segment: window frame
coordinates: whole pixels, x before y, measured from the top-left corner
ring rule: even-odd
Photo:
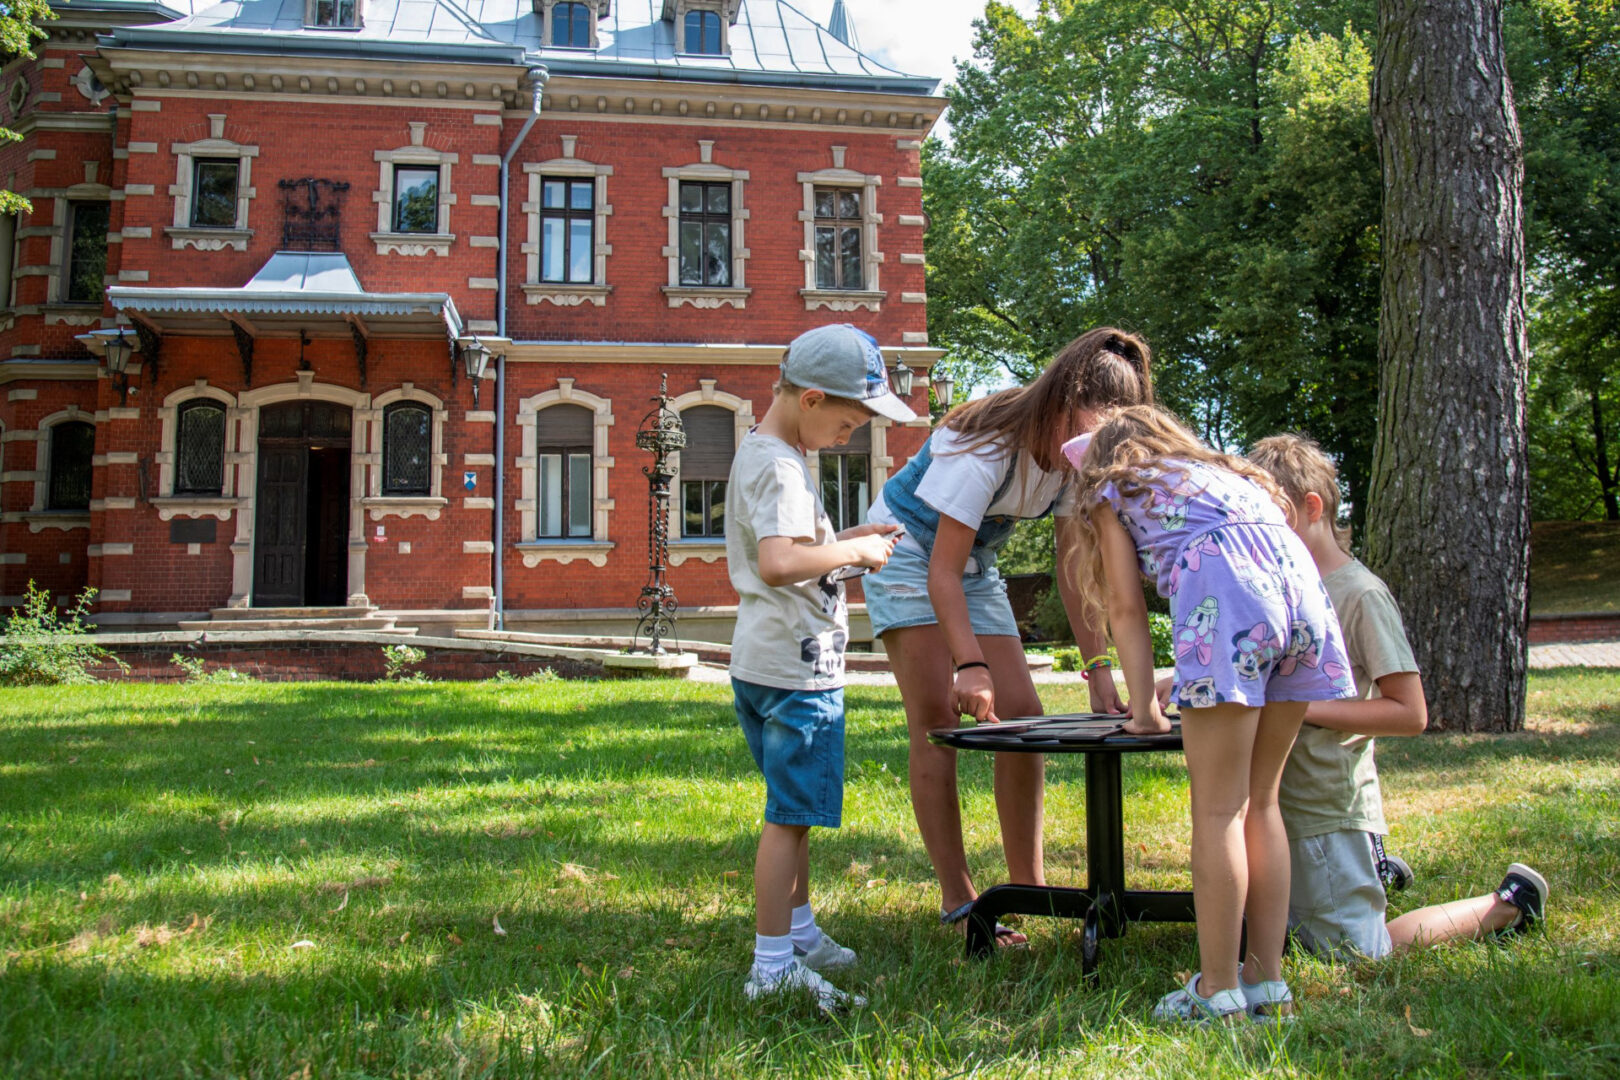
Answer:
[[[239,205],[241,196],[243,161],[241,157],[197,155],[191,158],[191,180],[187,227],[192,229],[233,230],[240,227],[238,221],[240,216]],[[211,224],[198,221],[198,211],[201,205],[200,190],[201,170],[206,166],[218,166],[229,165],[236,171],[231,193],[231,221],[227,224]]]
[[[707,8],[686,9],[682,17],[681,42],[681,52],[688,55],[727,56],[727,37],[724,20],[718,11]],[[713,35],[716,48],[712,50],[702,47],[709,28],[707,24],[713,19]],[[691,34],[694,18],[697,22],[699,37],[698,47],[694,47]]]
[[[549,286],[599,285],[596,254],[598,223],[597,205],[598,185],[594,177],[541,174],[539,180],[540,259],[538,283]],[[547,233],[546,224],[548,220],[560,220],[564,223],[563,236],[563,278],[547,277]],[[586,280],[576,280],[571,276],[574,263],[574,231],[571,223],[577,220],[586,221],[589,227],[586,257],[590,275]],[[563,206],[554,208],[545,207],[545,192],[548,184],[562,184],[564,192]],[[575,186],[586,188],[590,195],[592,205],[583,209],[572,206]]]
[[[546,493],[542,490],[537,491],[535,539],[542,542],[588,542],[593,536],[593,507],[595,502],[594,461],[593,447],[582,444],[540,445],[536,455],[537,480],[540,488],[544,487],[544,462],[549,458],[557,458],[560,462],[559,474],[558,517],[560,532],[553,533],[543,530],[546,513]],[[587,506],[583,532],[574,533],[573,504],[573,462],[582,457],[586,463],[587,479]]]
[[[549,6],[546,47],[588,50],[595,47],[595,22],[598,17],[593,4],[574,0],[558,0]],[[580,45],[571,40],[565,43],[556,41],[559,24],[559,15],[566,10],[565,20],[569,24],[570,35],[579,28],[575,20],[582,19],[585,41]]]
[[[381,472],[380,495],[386,498],[431,498],[434,494],[434,472],[435,410],[430,403],[412,399],[403,399],[386,404],[381,410],[381,450],[379,466]],[[424,441],[424,459],[420,485],[405,487],[391,484],[390,455],[391,438],[390,419],[404,410],[421,413],[425,422]]]
[[[839,532],[865,523],[865,518],[870,510],[873,491],[874,465],[874,455],[871,445],[857,450],[851,450],[846,447],[829,447],[821,450],[817,461],[817,480],[822,497],[824,509],[833,523],[834,531]],[[845,500],[849,492],[848,464],[853,459],[865,460],[867,496],[864,507],[857,513],[855,521],[844,521]],[[828,467],[836,463],[837,473],[835,483],[840,496],[835,505],[828,506],[825,493]]]
[[[399,236],[440,236],[441,198],[443,178],[441,165],[433,163],[394,162],[392,166],[392,208],[390,220],[391,232]],[[401,174],[407,171],[433,173],[433,194],[432,198],[433,218],[430,228],[406,228],[401,217],[403,207],[404,187],[401,182]]]
[[[108,239],[110,235],[110,200],[94,199],[68,199],[67,204],[67,221],[65,230],[60,303],[86,306],[103,304],[105,300],[105,283],[108,253]],[[101,284],[93,298],[83,299],[73,297],[73,290],[76,277],[75,267],[80,225],[80,212],[86,205],[98,205],[106,208],[107,224],[102,233],[101,258]]]
[[[812,189],[813,200],[817,204],[812,221],[815,241],[813,249],[816,253],[815,286],[818,290],[858,292],[866,291],[865,238],[865,223],[866,219],[865,192],[862,188],[849,186],[815,185]],[[859,282],[852,285],[844,280],[845,264],[847,257],[844,247],[844,233],[854,230],[859,238],[860,250],[857,256],[861,277]],[[835,282],[828,284],[821,279],[819,236],[825,230],[832,231],[834,242],[832,261]],[[852,196],[857,200],[855,216],[849,218],[840,213],[845,196]],[[820,213],[819,204],[823,195],[830,196],[833,202],[834,215],[824,218]]]
[[[52,513],[88,513],[93,495],[95,431],[95,423],[81,417],[64,419],[52,424],[48,429],[47,462],[43,510]],[[59,503],[57,497],[57,486],[60,478],[58,456],[58,436],[68,427],[81,427],[88,430],[90,439],[89,448],[83,467],[86,479],[83,505],[64,506]]]
[[[364,28],[364,0],[352,0],[353,16],[353,23],[322,23],[318,21],[322,0],[306,0],[304,27],[308,29],[327,31],[355,31]],[[342,0],[331,0],[331,5],[335,12],[341,8]]]
[[[735,215],[736,183],[731,180],[694,179],[678,179],[677,199],[677,285],[681,288],[704,289],[726,289],[735,287]],[[726,231],[726,280],[722,283],[708,281],[708,229],[722,225]],[[684,259],[679,250],[683,245],[682,234],[688,224],[696,224],[700,230],[699,259],[699,281],[687,281],[684,272]],[[700,190],[700,211],[693,212],[685,211],[683,194],[689,186]],[[726,191],[727,209],[723,213],[708,210],[711,191]]]
[[[228,467],[226,463],[226,449],[230,419],[230,406],[216,398],[199,395],[182,402],[175,410],[175,426],[173,467],[174,471],[172,495],[181,497],[224,498]],[[218,453],[219,463],[219,485],[210,488],[192,486],[186,483],[184,466],[187,414],[206,408],[217,410],[221,415]]]

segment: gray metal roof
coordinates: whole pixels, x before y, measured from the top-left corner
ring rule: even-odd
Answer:
[[[117,44],[152,47],[241,50],[264,53],[313,51],[349,55],[388,55],[427,60],[470,59],[518,64],[540,63],[560,74],[795,85],[925,95],[935,92],[939,80],[897,72],[850,46],[784,0],[743,0],[738,19],[729,29],[730,54],[723,57],[677,53],[673,25],[661,19],[664,0],[615,0],[610,15],[598,22],[599,48],[592,50],[554,48],[542,42],[542,23],[530,0],[366,0],[363,27],[352,31],[305,27],[305,0],[225,0],[168,24],[120,29],[111,36]]]
[[[396,330],[461,335],[464,326],[450,296],[444,293],[369,293],[364,289],[347,258],[340,254],[277,251],[246,285],[235,288],[172,288],[113,286],[106,291],[116,310],[137,312],[169,329],[194,329],[195,315],[250,315],[264,330],[283,330],[282,322],[290,317],[294,323],[311,315],[343,319],[351,315],[366,317]]]

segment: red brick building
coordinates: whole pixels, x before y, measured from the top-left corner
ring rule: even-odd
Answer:
[[[233,608],[343,608],[425,627],[482,626],[496,605],[510,629],[626,631],[647,570],[648,486],[634,436],[663,377],[691,438],[674,481],[669,571],[690,637],[725,638],[732,604],[718,510],[734,441],[764,411],[783,346],[800,331],[830,321],[856,322],[917,376],[910,403],[926,414],[928,369],[919,148],[943,107],[933,81],[894,73],[778,0],[247,0],[187,11],[143,0],[74,0],[30,59],[0,72],[3,122],[24,138],[0,148],[0,176],[33,207],[0,225],[0,604],[14,605],[32,579],[62,599],[93,585],[99,622],[124,629],[161,628]],[[835,516],[857,521],[874,491],[927,435],[918,427],[873,426],[864,442],[814,462]],[[495,357],[475,382],[464,348],[477,340]]]

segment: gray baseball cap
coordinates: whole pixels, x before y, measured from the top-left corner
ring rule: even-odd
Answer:
[[[907,422],[916,419],[916,414],[892,392],[880,345],[871,335],[849,324],[832,324],[808,331],[792,341],[781,367],[782,379],[798,387],[818,390],[833,396],[856,400],[871,411],[896,422]]]

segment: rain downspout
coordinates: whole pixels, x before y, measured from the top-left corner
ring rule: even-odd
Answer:
[[[506,339],[509,193],[509,165],[542,112],[544,89],[550,77],[547,68],[538,65],[529,69],[528,76],[533,97],[530,115],[502,158],[499,179],[499,219],[497,255],[497,335]],[[494,494],[495,507],[494,522],[493,581],[496,629],[505,631],[504,575],[505,438],[506,390],[505,351],[496,358],[496,400]]]

